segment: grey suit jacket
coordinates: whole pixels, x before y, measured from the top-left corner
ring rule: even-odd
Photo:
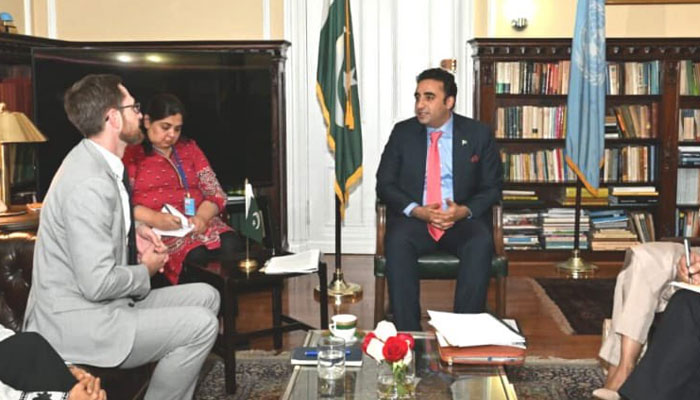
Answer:
[[[34,255],[33,277],[24,322],[25,330],[36,331],[43,335],[66,361],[107,367],[119,365],[132,349],[135,335],[136,315],[132,299],[146,296],[150,289],[149,273],[144,265],[126,266],[126,238],[122,206],[117,179],[102,155],[85,139],[71,150],[56,173],[44,200]]]

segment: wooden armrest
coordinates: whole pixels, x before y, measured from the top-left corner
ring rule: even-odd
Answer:
[[[386,229],[386,205],[378,202],[376,204],[376,249],[375,254],[379,256],[384,256],[384,241]]]
[[[492,206],[493,228],[493,234],[494,250],[497,257],[505,257],[504,241],[503,236],[503,228],[502,207],[499,203]]]

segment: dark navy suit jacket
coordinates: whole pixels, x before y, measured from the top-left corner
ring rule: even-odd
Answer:
[[[503,179],[503,168],[495,140],[488,126],[472,119],[453,113],[453,170],[454,202],[469,207],[474,218],[490,217],[491,206],[500,202]],[[379,199],[387,205],[389,218],[403,215],[403,211],[412,201],[422,206],[426,169],[427,147],[427,128],[414,117],[396,124],[385,147],[376,175],[377,181],[376,191]]]

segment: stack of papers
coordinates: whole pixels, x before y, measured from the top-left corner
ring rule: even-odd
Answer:
[[[186,236],[194,227],[194,226],[190,224],[188,218],[183,215],[177,208],[169,204],[165,204],[161,210],[161,212],[170,214],[175,216],[179,218],[181,222],[181,228],[173,230],[163,230],[155,228],[151,229],[160,236],[165,236],[182,237]]]
[[[272,257],[271,259],[267,261],[262,271],[268,274],[304,273],[311,273],[317,271],[320,257],[320,249],[313,249],[301,253],[283,256]]]
[[[427,310],[430,317],[429,323],[437,330],[437,336],[440,346],[461,347],[486,346],[506,346],[526,349],[526,339],[517,332],[517,326],[514,320],[503,321],[488,313],[472,314],[459,314]]]

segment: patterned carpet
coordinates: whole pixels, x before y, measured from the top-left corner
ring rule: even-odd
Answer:
[[[277,355],[271,352],[253,350],[237,352],[237,378],[239,385],[236,394],[228,396],[224,395],[224,373],[222,359],[213,356],[202,370],[203,378],[195,395],[195,400],[244,400],[248,399],[263,400],[279,399],[283,392],[292,370],[289,360],[289,352],[284,352]],[[603,385],[604,375],[596,360],[569,360],[528,358],[525,365],[507,367],[508,378],[514,385],[519,400],[567,400],[590,399],[592,390]]]
[[[605,379],[602,369],[596,360],[528,360],[524,366],[508,366],[506,370],[509,380],[514,386],[519,400],[568,400],[591,399],[593,390],[603,386]]]
[[[251,350],[247,351],[237,351],[236,356],[236,375],[238,387],[234,395],[225,395],[224,367],[223,360],[217,356],[210,356],[202,369],[200,384],[194,395],[194,400],[274,400],[279,399],[285,388],[292,371],[292,367],[290,363],[290,355],[287,351],[277,354],[271,351]]]
[[[614,290],[616,279],[569,279],[547,278],[537,278],[533,281],[533,289],[563,331],[568,334],[601,334],[602,322],[605,318],[611,318]]]

